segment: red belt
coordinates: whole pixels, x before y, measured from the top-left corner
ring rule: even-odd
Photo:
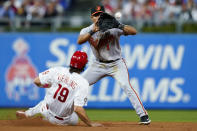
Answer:
[[[62,118],[57,116],[53,116],[57,119],[60,120],[65,120]],[[47,105],[46,103],[47,111],[49,108],[48,103]]]
[[[54,117],[59,120],[65,120],[63,118],[56,116]]]

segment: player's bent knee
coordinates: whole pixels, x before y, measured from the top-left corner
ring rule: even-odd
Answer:
[[[78,115],[74,112],[73,112],[70,118],[69,125],[77,125],[78,123]]]

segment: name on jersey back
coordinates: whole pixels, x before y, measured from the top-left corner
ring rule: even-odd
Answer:
[[[58,79],[60,81],[66,84],[71,87],[73,88],[71,89],[76,89],[74,88],[78,86],[76,82],[74,80],[70,79],[70,77],[66,75],[59,74]]]

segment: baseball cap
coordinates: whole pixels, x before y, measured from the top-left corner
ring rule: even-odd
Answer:
[[[87,63],[88,61],[88,57],[86,53],[81,51],[76,51],[71,58],[70,62],[70,66],[78,69],[83,69]]]
[[[96,5],[95,7],[91,8],[91,14],[92,16],[98,13],[102,13],[105,12],[104,6],[100,5]]]

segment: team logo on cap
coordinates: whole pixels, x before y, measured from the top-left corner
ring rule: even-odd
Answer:
[[[8,67],[7,71],[5,75],[6,79],[6,88],[7,97],[11,100],[20,101],[21,97],[25,97],[24,96],[31,100],[35,100],[38,99],[38,89],[32,82],[37,75],[37,73],[36,69],[32,63],[30,58],[28,57],[27,53],[29,49],[28,44],[22,39],[17,39],[16,41],[15,39],[13,46],[13,50],[15,51],[16,55],[13,59],[11,64]]]

